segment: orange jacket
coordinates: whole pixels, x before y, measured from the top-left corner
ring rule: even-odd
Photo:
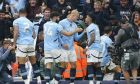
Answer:
[[[18,63],[14,63],[10,66],[12,66],[12,76],[15,76],[18,70]]]
[[[87,61],[86,56],[87,55],[83,54],[83,48],[77,45],[77,43],[74,44],[76,55],[77,55],[76,68],[76,78],[82,77],[86,76],[86,75]],[[66,78],[70,78],[70,70],[71,66],[70,63],[69,63],[64,73],[63,72],[63,77]]]

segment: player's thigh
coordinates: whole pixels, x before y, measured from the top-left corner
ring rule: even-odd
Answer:
[[[70,50],[69,53],[68,57],[70,62],[76,62],[77,60],[77,58],[75,50]]]
[[[17,57],[22,57],[22,58],[27,56],[27,45],[17,45],[16,52],[15,50],[16,56]]]
[[[64,62],[65,59],[62,49],[54,49],[56,50],[52,50],[51,52],[53,56],[54,60],[56,63],[63,62]]]
[[[53,57],[51,53],[51,51],[44,51],[45,59],[44,64],[51,63],[53,62]]]
[[[31,57],[35,56],[35,49],[34,45],[28,45],[27,48],[27,52],[28,50],[27,56],[30,56],[28,57],[33,56]]]
[[[95,52],[92,50],[88,50],[86,54],[87,56],[87,61],[88,63],[92,62],[93,63],[97,63],[101,62],[101,58],[100,56],[99,58],[100,54]]]

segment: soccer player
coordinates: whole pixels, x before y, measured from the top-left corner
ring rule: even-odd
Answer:
[[[78,40],[77,41],[83,36],[85,32],[83,32],[83,34],[82,32],[79,36],[78,33],[73,34],[75,35],[70,36],[66,36],[62,35],[62,41],[63,41],[62,45],[65,51],[63,52],[66,52],[66,56],[67,56],[66,62],[70,62],[71,66],[72,66],[70,71],[70,75],[71,83],[73,83],[75,78],[76,70],[76,59],[77,61],[76,53],[74,49],[74,40]],[[75,22],[78,18],[79,16],[79,12],[76,10],[72,10],[71,12],[66,19],[61,20],[59,23],[64,29],[66,31],[72,32],[73,31],[77,28],[77,24],[76,26]]]
[[[100,53],[101,55],[102,47],[100,41],[100,33],[99,29],[97,25],[93,23],[94,19],[93,21],[94,16],[93,18],[93,13],[90,12],[86,17],[85,21],[88,26],[86,29],[88,41],[87,48],[86,47],[87,53],[86,51],[87,57],[87,62],[88,64],[87,69],[87,73],[88,79],[90,83],[88,84],[93,84],[93,80],[94,74],[95,72],[96,76],[97,84],[99,84],[102,80],[102,72],[100,66],[101,58]]]
[[[25,9],[21,9],[19,12],[19,16],[20,16],[18,19],[14,20],[13,24],[14,28],[14,45],[12,46],[16,47],[14,46],[18,47],[16,49],[16,54],[18,61],[21,74],[23,81],[24,79],[25,84],[29,84],[30,81],[28,80],[27,76],[27,72],[25,66],[26,61],[26,57],[28,57],[32,65],[34,76],[35,78],[36,76],[38,80],[40,77],[40,72],[38,67],[36,63],[35,51],[33,43],[34,43],[34,38],[35,40],[36,34],[35,36],[34,26],[32,22],[26,18],[27,13]],[[41,84],[41,81],[37,81],[40,82]]]
[[[59,20],[59,13],[57,12],[52,12],[50,15],[51,21],[48,22],[44,24],[44,46],[45,62],[46,66],[45,67],[45,72],[46,70],[45,74],[46,78],[45,76],[47,83],[45,84],[50,84],[50,83],[53,78],[51,75],[51,69],[53,61],[53,60],[57,63],[66,61],[64,59],[67,57],[64,57],[63,53],[64,53],[61,48],[61,42],[62,42],[60,37],[61,37],[60,35],[62,34],[67,36],[71,36],[76,33],[79,32],[80,32],[84,29],[78,28],[76,28],[70,32],[65,31],[61,25],[57,24],[57,23]],[[59,84],[58,83],[58,81],[61,79],[61,76],[64,70],[65,70],[64,68],[59,66],[59,68],[57,65],[57,71],[56,71],[57,73],[55,75],[55,79],[57,83],[55,84]]]
[[[102,57],[103,60],[101,61],[101,65],[103,69],[102,69],[106,74],[106,70],[110,70],[115,72],[114,81],[115,79],[115,84],[118,84],[120,79],[121,74],[121,70],[120,66],[117,65],[113,63],[111,57],[109,53],[109,49],[108,51],[109,47],[113,46],[113,44],[112,46],[113,42],[109,37],[112,33],[112,27],[108,26],[107,25],[104,29],[104,34],[105,35],[101,36],[101,41],[103,45],[103,50],[102,55],[103,59]]]

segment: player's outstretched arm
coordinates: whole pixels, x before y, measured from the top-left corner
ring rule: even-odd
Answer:
[[[70,32],[68,32],[64,30],[61,31],[62,34],[66,36],[70,36],[76,33],[83,31],[83,29],[81,28],[76,28],[74,31]]]

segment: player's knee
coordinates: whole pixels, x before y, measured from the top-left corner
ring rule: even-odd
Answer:
[[[30,56],[29,59],[31,63],[31,64],[35,64],[36,62],[36,57],[34,56]]]
[[[76,62],[72,62],[70,63],[71,67],[72,68],[76,68]]]
[[[27,60],[26,61],[26,57],[18,57],[17,59],[20,65],[21,64],[25,64]]]
[[[114,72],[121,72],[121,70],[120,66],[116,66],[114,70],[116,71]]]

